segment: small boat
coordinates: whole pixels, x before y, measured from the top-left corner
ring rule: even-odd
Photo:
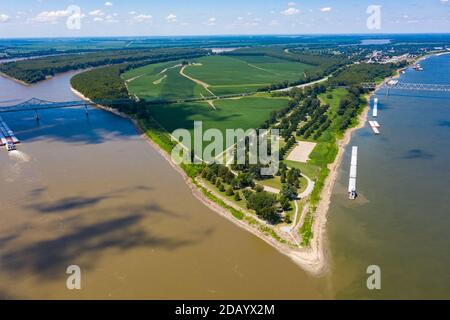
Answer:
[[[415,64],[413,68],[417,71],[423,71],[423,69],[421,65],[419,64]]]
[[[12,141],[8,140],[6,144],[6,148],[8,152],[16,150],[15,144]]]

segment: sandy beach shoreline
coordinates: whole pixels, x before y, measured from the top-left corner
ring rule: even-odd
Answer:
[[[10,76],[2,72],[0,72],[0,76],[1,76],[15,82],[25,86],[30,86],[30,84],[23,81]]]

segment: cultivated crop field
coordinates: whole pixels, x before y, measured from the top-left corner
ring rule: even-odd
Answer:
[[[223,99],[214,101],[214,107],[205,102],[171,104],[167,104],[151,106],[151,114],[162,126],[170,132],[179,128],[185,128],[192,131],[194,121],[203,121],[203,129],[216,128],[223,132],[227,129],[240,128],[246,129],[253,128],[258,129],[265,121],[268,118],[271,111],[280,109],[287,106],[289,100],[282,98],[254,97],[247,97],[235,99]]]
[[[212,95],[204,89],[204,88],[180,74],[181,67],[181,61],[163,62],[162,63],[152,64],[126,72],[122,76],[126,83],[130,93],[138,97],[149,101],[162,99],[173,100],[192,98],[200,98],[202,95],[207,96]]]
[[[206,97],[216,95],[238,94],[242,93],[253,92],[268,85],[285,81],[297,81],[304,78],[304,71],[316,68],[310,65],[265,56],[238,56],[234,57],[224,56],[209,56],[195,59],[187,66],[183,67],[180,61],[167,62],[148,65],[124,73],[123,77],[127,84],[130,93],[142,99],[149,100],[175,100]]]
[[[191,77],[199,80],[209,85],[209,89],[216,95],[221,95],[256,91],[259,88],[267,86],[271,84],[286,81],[296,81],[304,78],[304,74],[305,70],[314,68],[313,66],[266,56],[209,56],[196,59],[197,64],[188,66],[184,73]]]

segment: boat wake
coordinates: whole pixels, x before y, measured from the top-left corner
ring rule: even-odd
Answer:
[[[8,152],[8,154],[10,157],[11,158],[22,163],[25,163],[30,161],[31,160],[30,156],[23,152],[18,150],[15,150]]]

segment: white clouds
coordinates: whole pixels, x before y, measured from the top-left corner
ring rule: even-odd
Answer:
[[[259,23],[254,21],[248,21],[250,22],[245,22],[243,25],[243,26],[248,27],[255,27],[259,26]]]
[[[152,19],[152,15],[149,15],[141,14],[136,16],[135,15],[134,20],[137,22],[142,22],[151,21]]]
[[[212,18],[209,18],[207,22],[205,24],[209,26],[215,26],[216,24],[216,18],[214,17],[210,17]]]
[[[99,9],[89,12],[89,15],[96,17],[99,17],[104,15],[104,12],[102,10]]]
[[[98,22],[112,23],[116,23],[120,21],[115,18],[116,17],[118,16],[118,13],[116,13],[110,14],[105,16],[105,14],[103,11],[99,10],[95,10],[88,13],[93,17],[93,21]]]
[[[172,14],[169,14],[166,18],[167,22],[175,22],[177,21],[177,17],[176,15],[171,13]]]
[[[110,2],[105,2],[104,6],[105,5],[107,7],[111,7],[114,5]]]
[[[134,15],[138,12],[134,11],[130,11],[131,12],[127,12],[129,13],[127,14]]]
[[[67,17],[70,15],[70,12],[66,10],[57,10],[55,11],[44,11],[40,13],[34,18],[32,20],[36,22],[45,23],[49,23],[53,24],[57,23],[60,18]]]
[[[330,7],[324,7],[319,10],[322,12],[329,12],[333,9]]]
[[[286,16],[296,15],[296,14],[300,13],[300,10],[296,8],[292,7],[289,7],[289,8],[281,12],[281,14],[285,15]]]
[[[0,14],[0,23],[5,23],[9,21],[10,19],[8,15],[4,14]]]
[[[440,0],[441,3],[446,4],[447,4],[449,0]]]
[[[276,20],[272,20],[269,24],[269,26],[275,26],[273,27],[278,26],[279,26],[279,22]]]
[[[105,22],[110,23],[116,23],[120,21],[116,19],[115,19],[113,15],[107,15],[105,18]]]

